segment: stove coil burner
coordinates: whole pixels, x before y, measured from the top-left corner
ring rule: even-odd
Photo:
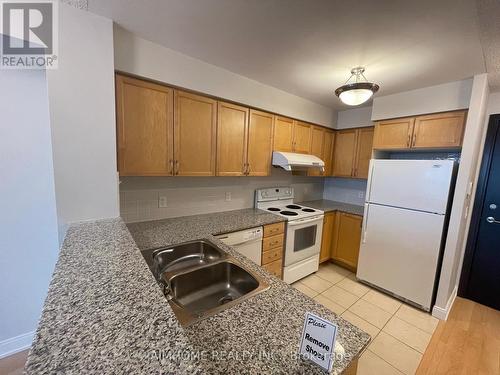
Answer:
[[[271,207],[266,210],[273,211],[280,211],[280,209],[275,207]]]
[[[299,209],[302,207],[298,205],[290,204],[292,205],[287,205],[286,208],[293,209]]]
[[[291,216],[295,216],[299,214],[297,212],[287,211],[281,211],[280,213],[284,215]]]
[[[304,208],[303,210],[302,208],[302,211],[307,212],[315,212],[315,210],[313,209],[308,208]]]

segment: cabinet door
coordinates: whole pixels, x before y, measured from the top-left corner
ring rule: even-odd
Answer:
[[[311,145],[310,154],[314,155],[323,160],[324,140],[324,132],[323,128],[313,126],[311,132]],[[322,176],[323,174],[319,168],[311,168],[307,171],[309,176]]]
[[[354,271],[356,270],[358,261],[361,236],[361,231],[362,217],[342,212],[338,212],[337,221],[335,227],[335,248],[332,255],[335,260],[345,265]]]
[[[274,151],[291,152],[293,151],[293,120],[291,119],[277,116],[275,120],[274,129],[274,144],[273,149]]]
[[[326,212],[324,217],[321,248],[320,257],[320,263],[329,260],[331,257],[331,252],[332,248],[334,231],[335,217],[336,217],[335,212]]]
[[[335,132],[327,130],[326,129],[324,133],[323,154],[323,159],[325,163],[325,170],[323,174],[325,176],[333,176],[333,153],[335,136]]]
[[[304,123],[299,121],[295,121],[293,129],[293,151],[297,153],[310,153],[311,147],[311,137],[312,133],[311,128],[312,128],[310,124]]]
[[[173,92],[171,88],[124,76],[116,75],[117,130],[118,146],[118,168],[120,176],[163,176],[172,174],[173,154]]]
[[[271,162],[273,138],[273,128],[274,116],[271,114],[254,110],[250,110],[250,119],[248,131],[248,154],[247,163],[248,175],[255,176],[266,176],[270,175]]]
[[[357,138],[356,164],[354,171],[354,177],[366,179],[368,177],[369,163],[371,158],[372,152],[373,139],[374,131],[373,127],[358,129]]]
[[[245,107],[235,105],[223,102],[218,102],[217,137],[217,176],[243,176],[246,169],[247,141],[247,132],[249,109]]]
[[[412,118],[404,118],[382,121],[376,123],[375,128],[373,146],[374,149],[405,149],[410,147],[415,118],[411,117]]]
[[[357,132],[354,128],[353,130],[342,130],[337,132],[335,138],[333,165],[333,175],[340,177],[351,177],[353,173],[354,167],[356,148],[356,142]]]
[[[416,117],[415,126],[412,143],[412,148],[454,148],[461,147],[465,126],[466,111],[455,111],[446,113],[436,114]]]
[[[174,174],[186,176],[215,176],[217,102],[209,98],[203,96],[191,94],[183,91],[175,90],[174,123]]]

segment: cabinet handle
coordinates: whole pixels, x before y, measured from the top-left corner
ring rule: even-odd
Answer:
[[[179,173],[179,162],[177,159],[175,162],[175,175],[178,175]]]
[[[169,163],[170,169],[169,174],[173,175],[174,173],[174,169],[173,171],[174,166],[174,162],[171,158],[169,161]]]
[[[411,147],[414,147],[416,142],[416,133],[414,133],[413,135],[412,144],[411,142]]]
[[[411,134],[408,134],[407,145],[407,147],[410,147],[411,143]]]

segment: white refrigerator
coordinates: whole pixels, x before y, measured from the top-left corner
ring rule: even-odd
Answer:
[[[451,160],[372,160],[370,165],[357,274],[358,278],[429,311],[432,306],[441,252],[446,233],[448,204],[451,190],[454,184],[455,162]]]

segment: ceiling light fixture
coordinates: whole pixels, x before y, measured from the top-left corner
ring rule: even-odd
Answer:
[[[351,75],[344,85],[336,89],[335,93],[343,103],[352,106],[359,105],[369,100],[372,96],[375,93],[379,90],[379,86],[376,84],[368,82],[363,73],[365,71],[364,67],[356,67],[351,70]]]

